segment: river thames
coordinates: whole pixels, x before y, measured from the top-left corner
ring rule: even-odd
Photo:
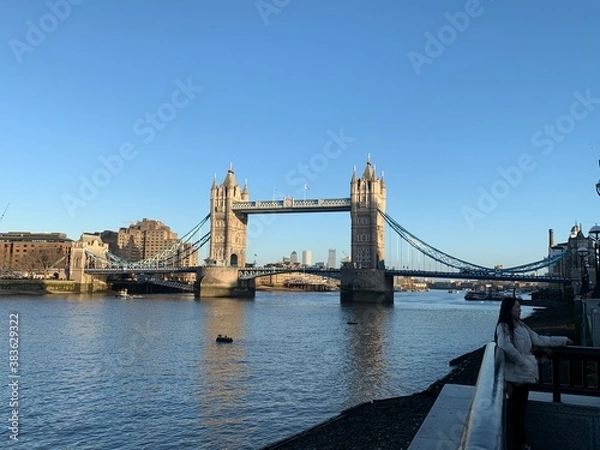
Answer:
[[[396,292],[394,306],[341,306],[338,292],[324,293],[257,292],[255,300],[207,299],[196,301],[186,294],[145,296],[139,299],[119,299],[112,296],[84,296],[0,297],[3,389],[0,399],[0,412],[5,423],[0,434],[0,447],[19,449],[258,449],[331,418],[345,409],[370,400],[406,395],[418,392],[449,372],[448,361],[491,341],[500,303],[464,301],[462,292],[433,291],[420,293]],[[233,343],[215,343],[217,334],[232,336]]]

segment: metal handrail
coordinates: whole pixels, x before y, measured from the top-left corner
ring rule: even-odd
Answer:
[[[545,347],[541,349],[547,356],[551,365],[546,371],[543,363],[539,365],[539,383],[532,386],[531,389],[536,391],[553,392],[553,402],[560,403],[562,393],[591,396],[600,396],[600,348],[595,347],[567,346],[565,347]]]
[[[505,448],[505,429],[504,353],[493,341],[486,345],[472,400],[465,421],[459,446],[459,450],[501,450]],[[553,402],[560,402],[561,394],[575,394],[593,396],[600,396],[600,348],[592,347],[568,346],[564,347],[551,347],[543,348],[551,364],[551,368],[545,369],[543,364],[540,365],[540,383],[531,386],[531,390],[553,392]]]
[[[504,352],[496,346],[495,342],[491,342],[486,345],[474,391],[473,397],[466,418],[459,446],[459,450],[504,450],[505,440],[504,405],[505,398],[504,391]]]

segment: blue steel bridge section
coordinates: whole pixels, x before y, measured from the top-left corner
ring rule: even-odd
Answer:
[[[397,270],[393,269],[386,269],[385,274],[391,276],[398,276],[428,278],[457,279],[500,281],[546,282],[547,283],[569,283],[571,280],[567,278],[542,275],[536,275],[516,273],[509,273],[501,271],[460,273],[460,272],[433,271],[401,269]],[[287,273],[303,273],[322,276],[340,280],[342,269],[333,269],[291,268],[257,268],[239,268],[239,275],[240,279],[250,279],[264,276]]]
[[[380,210],[379,212],[384,218],[386,222],[397,234],[414,248],[430,258],[438,262],[447,266],[458,270],[460,275],[495,276],[502,275],[507,276],[531,272],[554,265],[565,258],[569,252],[564,252],[555,256],[522,265],[501,269],[500,273],[495,269],[471,263],[460,259],[443,252],[421,240],[404,228],[386,213]]]
[[[246,280],[264,276],[288,273],[299,273],[316,275],[329,278],[340,279],[341,275],[341,269],[328,269],[306,268],[281,268],[277,267],[271,268],[253,267],[251,268],[239,268],[239,278]]]
[[[406,242],[425,256],[447,267],[449,271],[434,271],[403,269],[386,269],[386,274],[396,276],[459,279],[538,282],[566,284],[572,282],[568,278],[531,274],[538,270],[550,267],[568,256],[567,252],[529,263],[499,270],[469,262],[448,254],[426,243],[407,230],[386,213],[380,210],[379,212],[390,227]],[[86,274],[162,274],[178,272],[193,272],[202,267],[178,267],[181,258],[199,251],[210,239],[210,231],[195,241],[191,240],[211,218],[209,213],[192,230],[160,252],[142,260],[133,262],[126,260],[108,252],[102,257],[87,251],[88,261]],[[350,211],[351,204],[349,198],[299,200],[289,198],[282,200],[235,202],[232,209],[244,214],[331,211]],[[301,272],[333,278],[340,278],[340,269],[321,269],[307,268],[303,269],[263,268],[240,268],[240,279],[247,279],[280,273]]]

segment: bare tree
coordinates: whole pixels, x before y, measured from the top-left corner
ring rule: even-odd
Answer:
[[[28,255],[31,261],[32,270],[43,270],[44,278],[48,278],[48,271],[52,268],[56,268],[58,264],[62,263],[61,266],[64,266],[64,262],[65,255],[62,249],[57,247],[47,248],[37,249]]]

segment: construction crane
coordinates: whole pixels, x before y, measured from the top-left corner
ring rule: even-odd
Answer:
[[[5,208],[1,216],[0,217],[0,222],[1,222],[5,215],[10,204],[10,201]]]

